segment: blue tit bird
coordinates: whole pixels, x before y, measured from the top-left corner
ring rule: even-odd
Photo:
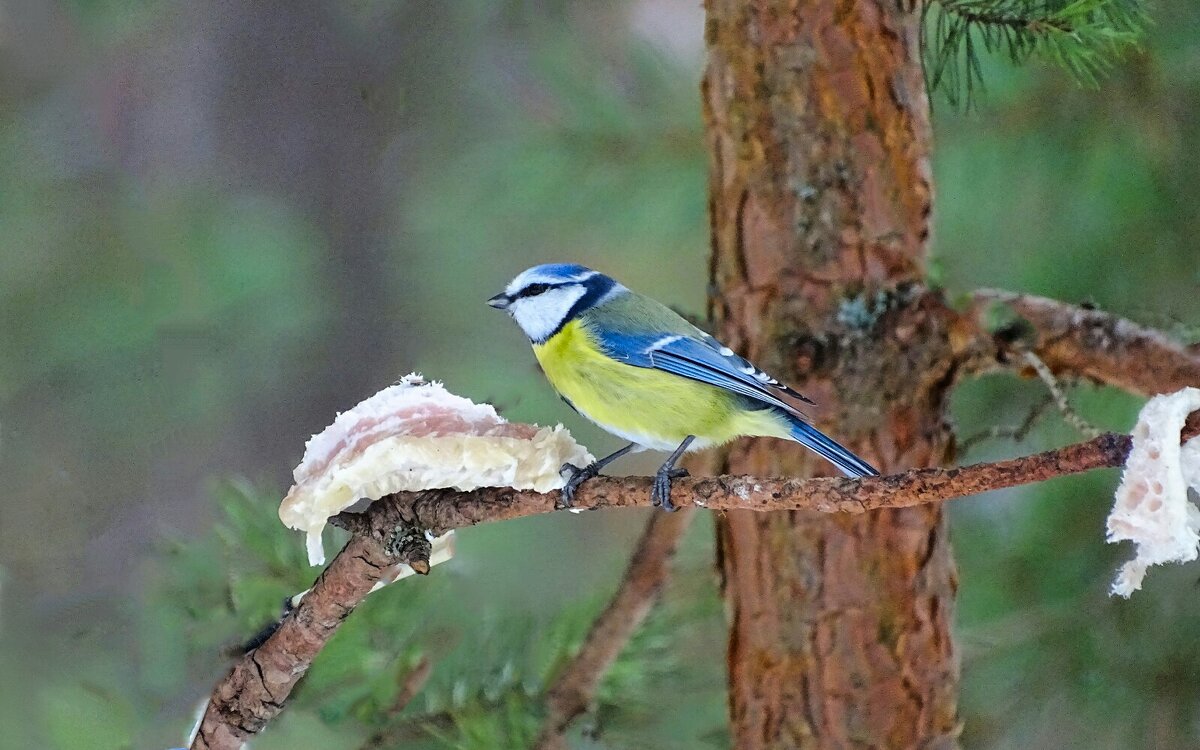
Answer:
[[[652,503],[673,511],[670,497],[671,480],[687,473],[674,465],[684,452],[720,445],[740,436],[766,436],[793,440],[811,449],[851,477],[879,475],[872,466],[809,424],[802,413],[786,399],[813,403],[741,357],[661,303],[634,292],[604,274],[576,264],[548,264],[533,267],[516,276],[503,292],[487,300],[490,306],[507,311],[528,337],[546,378],[569,406],[607,431],[628,441],[629,445],[585,467],[563,466],[570,475],[562,493],[562,504],[569,507],[580,483],[598,475],[601,468],[636,448],[672,452],[653,478]]]

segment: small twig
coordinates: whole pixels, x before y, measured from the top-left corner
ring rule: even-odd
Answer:
[[[432,673],[432,661],[426,656],[422,656],[414,667],[404,675],[400,682],[400,688],[387,713],[388,718],[397,716],[420,691],[425,685]]]
[[[1046,364],[1033,351],[1024,351],[1023,355],[1025,360],[1034,370],[1046,386],[1052,397],[1056,406],[1065,421],[1082,434],[1090,438],[1094,438],[1100,435],[1102,431],[1089,423],[1075,411],[1054,375]]]
[[[616,594],[594,623],[577,654],[558,674],[546,694],[546,713],[540,733],[534,744],[535,750],[566,750],[564,733],[572,721],[590,708],[601,679],[629,639],[648,615],[669,574],[669,563],[694,514],[690,509],[674,513],[654,513],[649,520]]]
[[[1052,32],[1071,33],[1074,29],[1067,20],[1055,17],[1051,12],[1040,18],[1021,17],[1015,13],[986,9],[974,4],[942,0],[939,4],[947,12],[958,16],[972,23],[990,26],[1001,26],[1017,31],[1026,31],[1032,34]]]
[[[432,673],[432,663],[427,656],[422,656],[416,665],[401,677],[399,690],[395,699],[386,712],[386,718],[390,720],[395,719],[419,692],[425,685]],[[395,740],[394,727],[385,727],[372,734],[361,746],[361,750],[376,750],[387,746]]]
[[[396,529],[424,529],[439,535],[451,529],[554,511],[559,494],[486,487],[472,492],[401,493],[380,499],[358,516],[360,531],[333,560],[296,607],[260,646],[242,657],[215,688],[191,747],[195,750],[237,750],[279,712],[293,688],[343,620],[364,599],[388,568],[402,561],[387,554],[386,543],[397,536]],[[1123,464],[1131,447],[1131,437],[1107,432],[1091,440],[1021,458],[948,469],[918,469],[888,476],[859,479],[840,478],[782,479],[726,476],[675,480],[673,497],[677,505],[760,511],[807,510],[856,514],[879,508],[911,507]],[[600,477],[583,484],[574,498],[576,508],[649,507],[652,477]],[[1191,415],[1182,436],[1187,439],[1200,433],[1200,417]]]
[[[958,455],[966,455],[977,445],[986,440],[1007,439],[1019,442],[1025,439],[1048,407],[1054,403],[1053,396],[1047,393],[1029,412],[1019,425],[1013,426],[998,425],[970,436],[958,442]]]

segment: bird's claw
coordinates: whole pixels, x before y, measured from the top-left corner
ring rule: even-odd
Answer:
[[[656,507],[661,507],[664,511],[672,512],[677,509],[670,499],[672,480],[688,476],[689,472],[685,469],[663,466],[655,475],[651,495],[651,503]]]
[[[600,471],[594,463],[582,468],[566,462],[560,468],[560,473],[569,475],[561,491],[559,499],[555,505],[557,509],[569,509],[573,507],[575,494],[579,487],[586,481],[597,476]]]

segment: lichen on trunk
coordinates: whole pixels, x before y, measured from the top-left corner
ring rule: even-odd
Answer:
[[[724,341],[802,390],[819,404],[809,411],[815,422],[886,471],[935,465],[944,460],[951,437],[944,415],[954,367],[945,306],[922,287],[932,193],[929,164],[930,130],[913,12],[886,0],[707,0],[708,64],[702,88],[710,162],[712,316]],[[932,505],[849,517],[796,512],[765,514],[730,512],[718,523],[719,565],[731,619],[728,651],[732,729],[737,748],[840,747],[900,748],[957,746],[957,662],[951,634],[956,577],[941,507]],[[737,446],[724,457],[721,472],[763,474],[827,473],[832,469],[797,446],[761,440]]]

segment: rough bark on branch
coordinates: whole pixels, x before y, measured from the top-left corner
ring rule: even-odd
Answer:
[[[1200,385],[1200,351],[1181,345],[1159,332],[1106,312],[1037,296],[983,288],[973,293],[961,320],[968,347],[969,369],[980,371],[1002,367],[1025,369],[1029,367],[1020,356],[1011,356],[1023,350],[1032,351],[1057,375],[1080,377],[1142,395],[1174,392],[1184,387]]]
[[[487,488],[465,493],[452,491],[396,494],[375,502],[362,514],[339,514],[342,524],[356,529],[356,534],[323,572],[300,603],[262,644],[242,657],[215,688],[191,748],[195,750],[237,750],[280,711],[293,688],[343,620],[364,599],[387,566],[406,560],[387,553],[388,542],[399,528],[438,532],[554,511],[558,493],[540,493],[502,488]],[[887,476],[857,480],[843,478],[781,479],[727,476],[676,480],[673,496],[678,505],[755,511],[800,510],[855,514],[877,509],[911,507],[1123,464],[1132,443],[1128,436],[1108,433],[1091,440],[1017,459],[950,469],[918,469]],[[583,484],[576,497],[577,508],[649,507],[650,477],[601,477]],[[1200,434],[1200,415],[1193,413],[1184,431],[1184,439]],[[685,523],[681,517],[661,524]]]
[[[565,731],[576,717],[589,709],[600,681],[627,642],[650,612],[669,574],[669,565],[679,542],[692,520],[695,511],[687,509],[674,513],[654,513],[649,520],[616,594],[591,628],[580,650],[555,678],[546,695],[546,713],[541,731],[534,745],[535,750],[566,750]]]
[[[365,598],[387,567],[397,561],[389,557],[380,539],[359,536],[352,539],[323,572],[296,608],[286,615],[280,625],[261,645],[245,654],[214,690],[191,745],[192,750],[232,750],[240,748],[279,712],[296,684],[348,614]]]

